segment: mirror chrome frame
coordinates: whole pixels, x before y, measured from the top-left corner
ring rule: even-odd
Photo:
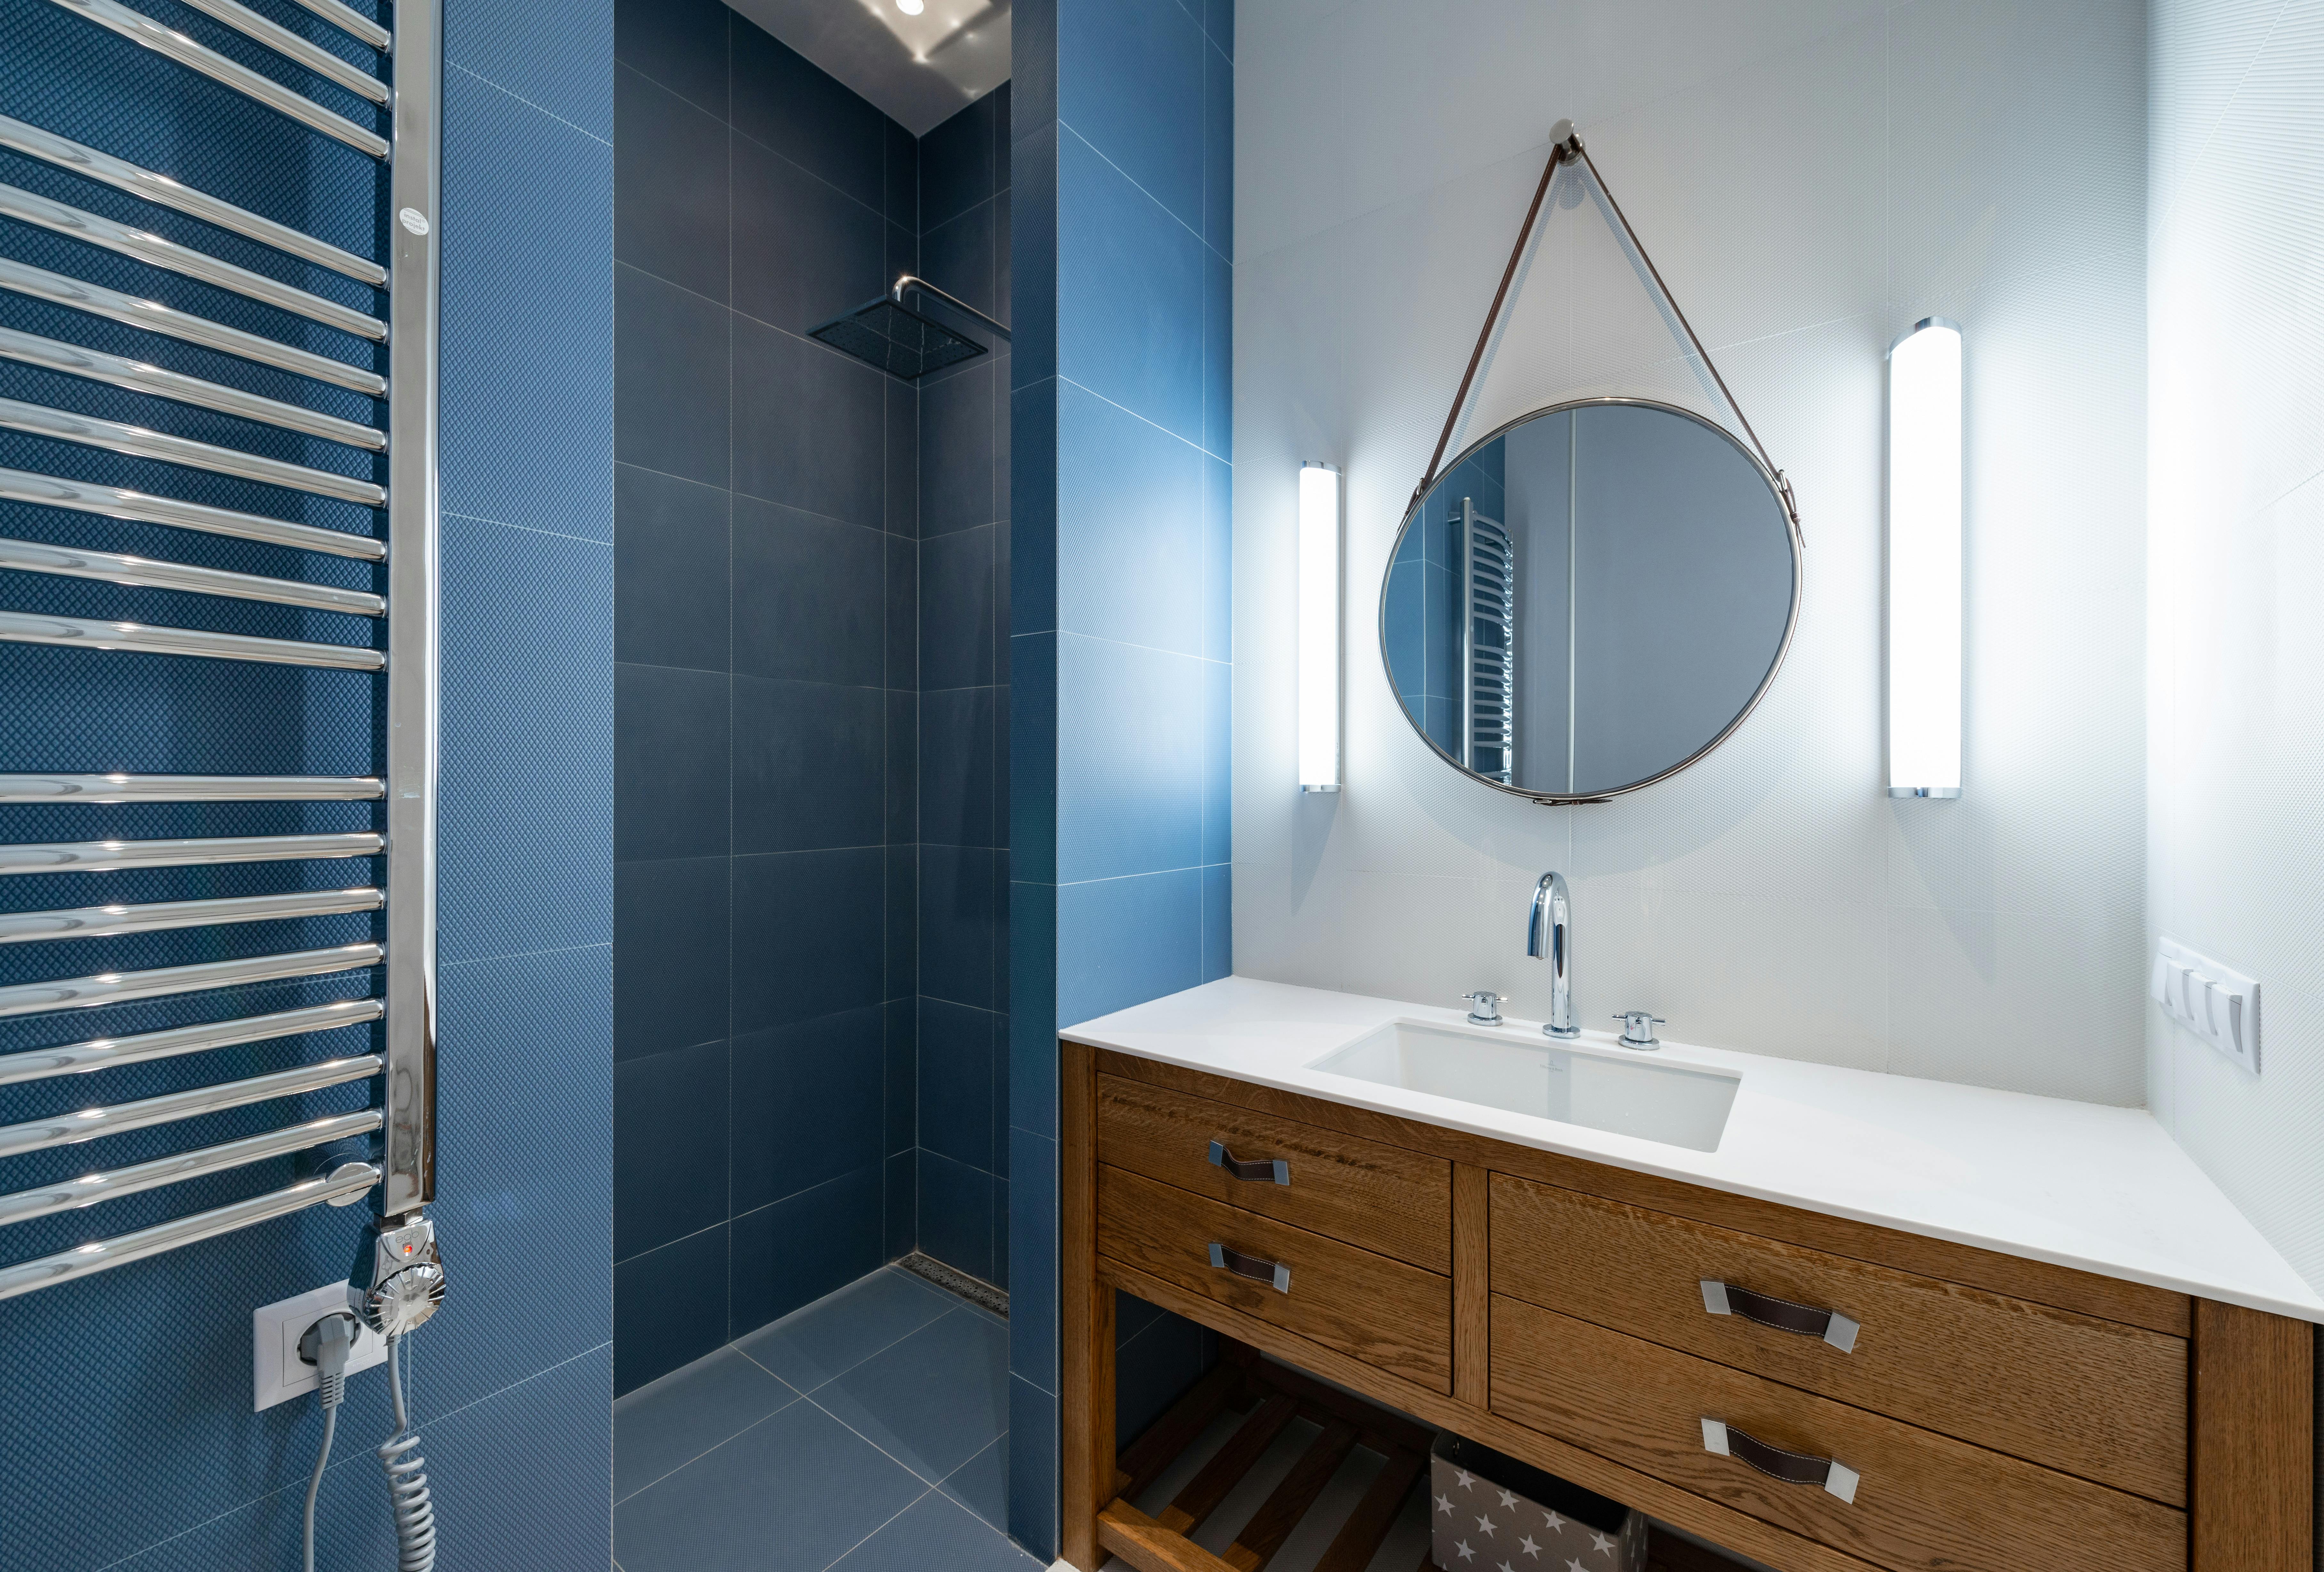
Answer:
[[[1683,417],[1717,433],[1744,457],[1760,477],[1784,523],[1792,558],[1791,603],[1784,634],[1772,661],[1750,699],[1717,735],[1691,755],[1653,776],[1608,791],[1584,794],[1548,792],[1499,782],[1472,771],[1441,747],[1403,703],[1388,660],[1386,633],[1388,574],[1406,531],[1425,507],[1435,483],[1411,505],[1400,522],[1381,574],[1376,643],[1391,698],[1422,743],[1463,778],[1503,793],[1553,807],[1602,802],[1661,782],[1696,764],[1730,737],[1759,707],[1781,671],[1796,633],[1804,595],[1804,538],[1782,482],[1761,458],[1724,427],[1697,412],[1655,400],[1619,395],[1600,395],[1541,406],[1508,421],[1465,448],[1437,474],[1436,484],[1475,454],[1521,424],[1558,413],[1596,407],[1623,406],[1650,409]]]

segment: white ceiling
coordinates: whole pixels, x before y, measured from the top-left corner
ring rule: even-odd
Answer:
[[[727,0],[733,8],[891,116],[918,138],[1008,79],[1011,69],[1011,0],[925,0],[921,15],[906,15],[892,0]]]

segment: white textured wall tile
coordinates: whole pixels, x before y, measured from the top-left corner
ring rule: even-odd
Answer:
[[[1236,970],[1434,1003],[1493,986],[1537,1017],[1546,988],[1521,951],[1525,905],[1539,871],[1559,867],[1575,886],[1577,998],[1586,1015],[1654,1007],[1676,1038],[2135,1105],[2142,1096],[2144,462],[2141,4],[1797,0],[1740,8],[1717,0],[1242,2],[1240,12],[1236,391]],[[1375,630],[1379,577],[1561,115],[1572,115],[1802,503],[1808,552],[1802,623],[1784,671],[1749,723],[1694,772],[1604,805],[1547,809],[1457,777],[1414,735],[1383,678]],[[1933,310],[1970,327],[1972,796],[1955,805],[1892,804],[1883,794],[1882,634],[1885,350],[1898,328]],[[1552,207],[1454,447],[1542,402],[1605,392],[1660,397],[1731,424],[1590,199]],[[1347,467],[1347,792],[1303,801],[1293,779],[1293,481],[1302,458]],[[1971,77],[1992,132],[1941,135],[1947,80]],[[2000,966],[1992,946],[2022,930],[2024,954]],[[1900,190],[1927,199],[1900,223]],[[1995,152],[1998,136],[2046,142]]]

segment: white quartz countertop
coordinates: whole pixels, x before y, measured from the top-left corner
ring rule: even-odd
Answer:
[[[1717,1151],[1702,1151],[1314,1070],[1311,1063],[1394,1021],[1461,1026],[1462,1012],[1233,976],[1066,1028],[1060,1035],[1074,1041],[1630,1170],[2320,1323],[2324,1303],[2147,1112],[1667,1042],[1655,1059],[1742,1077]],[[1512,1017],[1499,1031],[1545,1046],[1538,1022]],[[1594,1031],[1559,1049],[1629,1056]]]

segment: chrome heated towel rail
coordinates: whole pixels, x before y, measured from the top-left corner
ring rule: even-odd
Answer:
[[[310,19],[295,32],[232,0],[187,0],[220,31],[207,43],[116,0],[25,0],[81,19],[88,70],[150,82],[169,72],[172,106],[222,93],[289,167],[318,161],[316,137],[361,154],[379,209],[374,258],[199,190],[183,171],[151,168],[0,110],[0,146],[19,173],[0,180],[0,299],[38,303],[40,332],[0,319],[0,364],[161,401],[153,427],[0,395],[0,433],[41,439],[12,449],[61,456],[32,468],[0,464],[0,519],[25,521],[0,530],[0,643],[56,646],[89,683],[87,703],[222,661],[298,667],[369,680],[374,774],[141,773],[78,754],[69,728],[51,728],[54,758],[0,777],[0,813],[38,808],[39,839],[0,838],[0,955],[13,958],[91,939],[166,945],[177,930],[275,934],[300,919],[368,922],[369,939],[226,954],[258,940],[146,950],[169,965],[17,968],[0,980],[0,1090],[312,1035],[323,1056],[232,1078],[0,1121],[0,1229],[192,1180],[212,1181],[194,1209],[0,1267],[0,1299],[69,1281],[320,1204],[374,1200],[386,1216],[416,1216],[433,1193],[438,555],[436,432],[441,0],[400,0],[375,20],[336,0],[297,0]],[[372,1085],[370,1105],[71,1174],[17,1166],[44,1151],[357,1083]],[[185,594],[189,607],[252,602],[352,619],[353,635],[289,638],[202,625],[198,608],[165,624],[58,613],[58,596],[7,588],[65,580]],[[97,805],[357,804],[369,827],[257,834],[107,835],[73,817]],[[355,561],[323,582],[150,556],[154,541],[208,536],[251,543],[286,562]],[[170,878],[172,871],[254,865],[240,883],[163,898],[105,900],[75,877]],[[188,688],[185,753],[248,720]],[[303,464],[215,439],[238,421],[305,440]],[[99,252],[192,282],[171,305],[115,286],[134,276]],[[369,531],[304,522],[305,498],[366,511]],[[287,282],[311,268],[355,281],[368,306]],[[182,477],[152,492],[74,476],[122,467]],[[232,507],[198,499],[205,477],[242,483],[233,495],[281,499]],[[286,1158],[295,1170],[220,1190],[221,1177]],[[281,986],[319,982],[362,996],[285,1000]],[[57,336],[59,323],[108,323],[88,346]],[[255,367],[269,394],[235,385],[235,364]],[[248,888],[271,865],[285,870],[279,888]],[[10,886],[67,894],[12,902]],[[370,402],[371,418],[350,418],[347,394]],[[341,413],[300,402],[301,387]]]

